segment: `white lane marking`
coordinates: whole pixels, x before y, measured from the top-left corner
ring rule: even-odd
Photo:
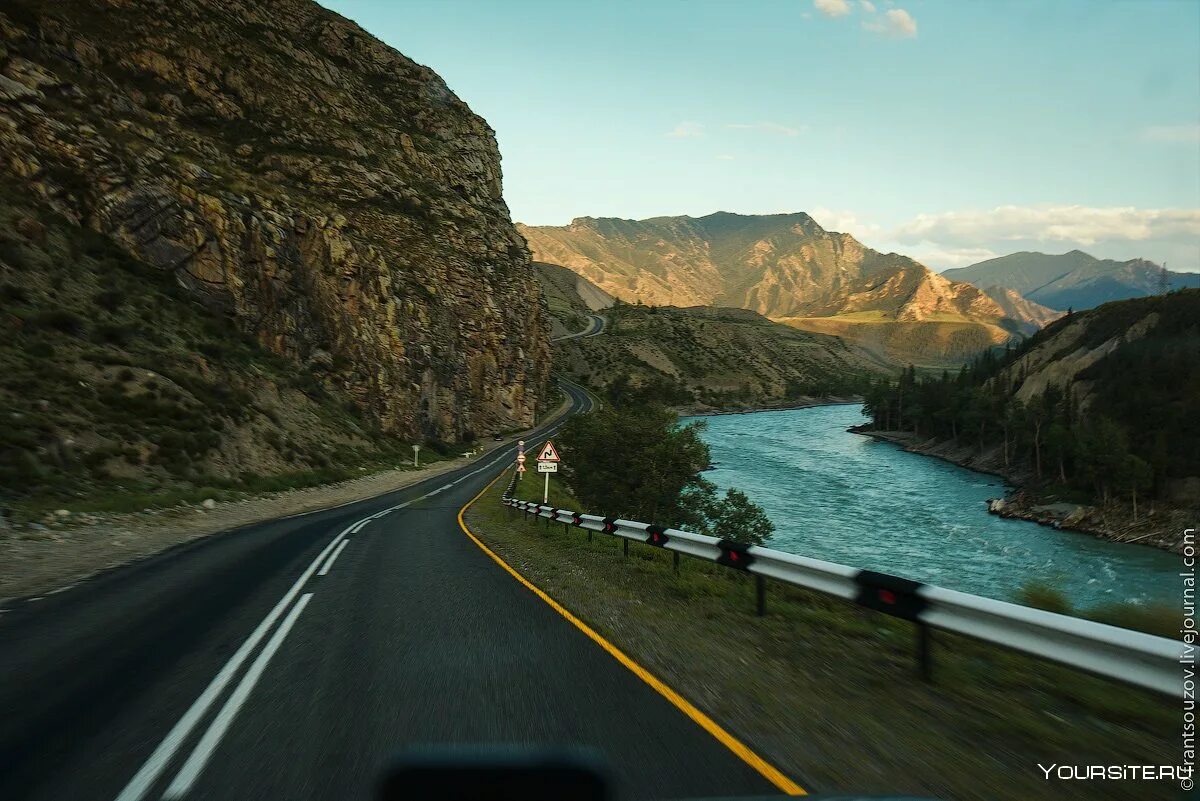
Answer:
[[[349,541],[349,539],[347,538],[342,540],[342,541],[329,557],[322,568],[318,572],[317,576],[323,576],[327,575],[336,560]]]
[[[270,660],[281,645],[301,613],[313,596],[312,592],[303,594],[260,653],[215,718],[180,771],[164,793],[163,799],[178,799],[187,793],[202,771],[230,725],[258,681]]]
[[[285,595],[226,663],[217,675],[175,725],[118,796],[116,801],[140,801],[153,783],[165,769],[181,745],[229,682],[245,660],[266,634],[279,616],[322,562],[359,521],[341,532],[323,549]],[[507,454],[500,453],[488,463],[452,482],[451,486],[492,468],[498,463],[508,458]],[[347,506],[361,501],[349,501],[335,506],[287,516],[279,519],[292,519]],[[384,510],[373,516],[377,518],[406,507],[432,493],[427,494]],[[547,436],[555,432],[562,426],[561,422],[538,436]]]
[[[363,520],[358,523],[351,529],[349,533],[354,534],[359,532],[367,525],[375,519],[374,515]]]
[[[277,604],[226,663],[202,693],[180,719],[118,796],[116,801],[140,801],[153,783],[165,769],[185,739],[216,700],[242,664],[315,571],[317,567],[347,534],[351,527],[347,527],[322,550]]]

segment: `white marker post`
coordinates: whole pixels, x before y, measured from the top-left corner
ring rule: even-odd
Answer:
[[[538,456],[538,473],[545,473],[545,478],[543,504],[548,504],[548,489],[549,475],[558,471],[558,466],[561,460],[552,442],[548,439]]]
[[[523,475],[526,469],[525,466],[526,457],[523,452],[517,454],[517,464],[518,480],[523,479]]]
[[[415,444],[412,446],[414,454],[413,463],[414,468],[417,468],[419,465],[419,456],[420,444]]]

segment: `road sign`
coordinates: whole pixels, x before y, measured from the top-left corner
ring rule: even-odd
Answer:
[[[523,451],[525,443],[524,440],[519,440],[517,444],[518,444],[518,448]]]
[[[552,442],[548,439],[537,458],[539,462],[552,462],[556,463],[561,461],[561,460]]]
[[[517,473],[522,473],[526,472],[526,468],[523,464],[519,464],[517,468]]]
[[[524,453],[520,453],[517,457],[517,462],[522,465],[523,465],[526,460],[526,457]]]
[[[556,473],[558,470],[558,462],[539,461],[537,464],[537,471],[540,473]]]

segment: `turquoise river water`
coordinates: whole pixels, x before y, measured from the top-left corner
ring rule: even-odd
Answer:
[[[1180,592],[1179,557],[1154,548],[1112,543],[1087,535],[990,515],[985,500],[1003,496],[1006,486],[1001,479],[962,468],[941,460],[907,452],[894,445],[847,432],[847,427],[863,422],[859,406],[843,405],[696,418],[708,422],[703,437],[710,446],[715,468],[704,475],[720,487],[738,487],[764,508],[777,527],[770,546],[781,550],[851,566],[885,572],[967,592],[1010,601],[1025,582],[1037,581],[1059,588],[1080,609],[1113,602],[1177,601]]]

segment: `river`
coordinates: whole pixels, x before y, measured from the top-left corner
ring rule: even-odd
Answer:
[[[1080,609],[1115,602],[1178,602],[1180,558],[1153,548],[1113,543],[1088,535],[995,516],[986,511],[985,500],[1003,495],[1007,485],[1000,479],[845,431],[864,421],[858,406],[843,405],[693,418],[708,423],[703,437],[710,446],[715,469],[704,474],[721,488],[735,486],[764,508],[777,528],[769,546],[787,552],[896,575],[1003,600],[1013,600],[1021,585],[1034,580],[1059,589]]]

